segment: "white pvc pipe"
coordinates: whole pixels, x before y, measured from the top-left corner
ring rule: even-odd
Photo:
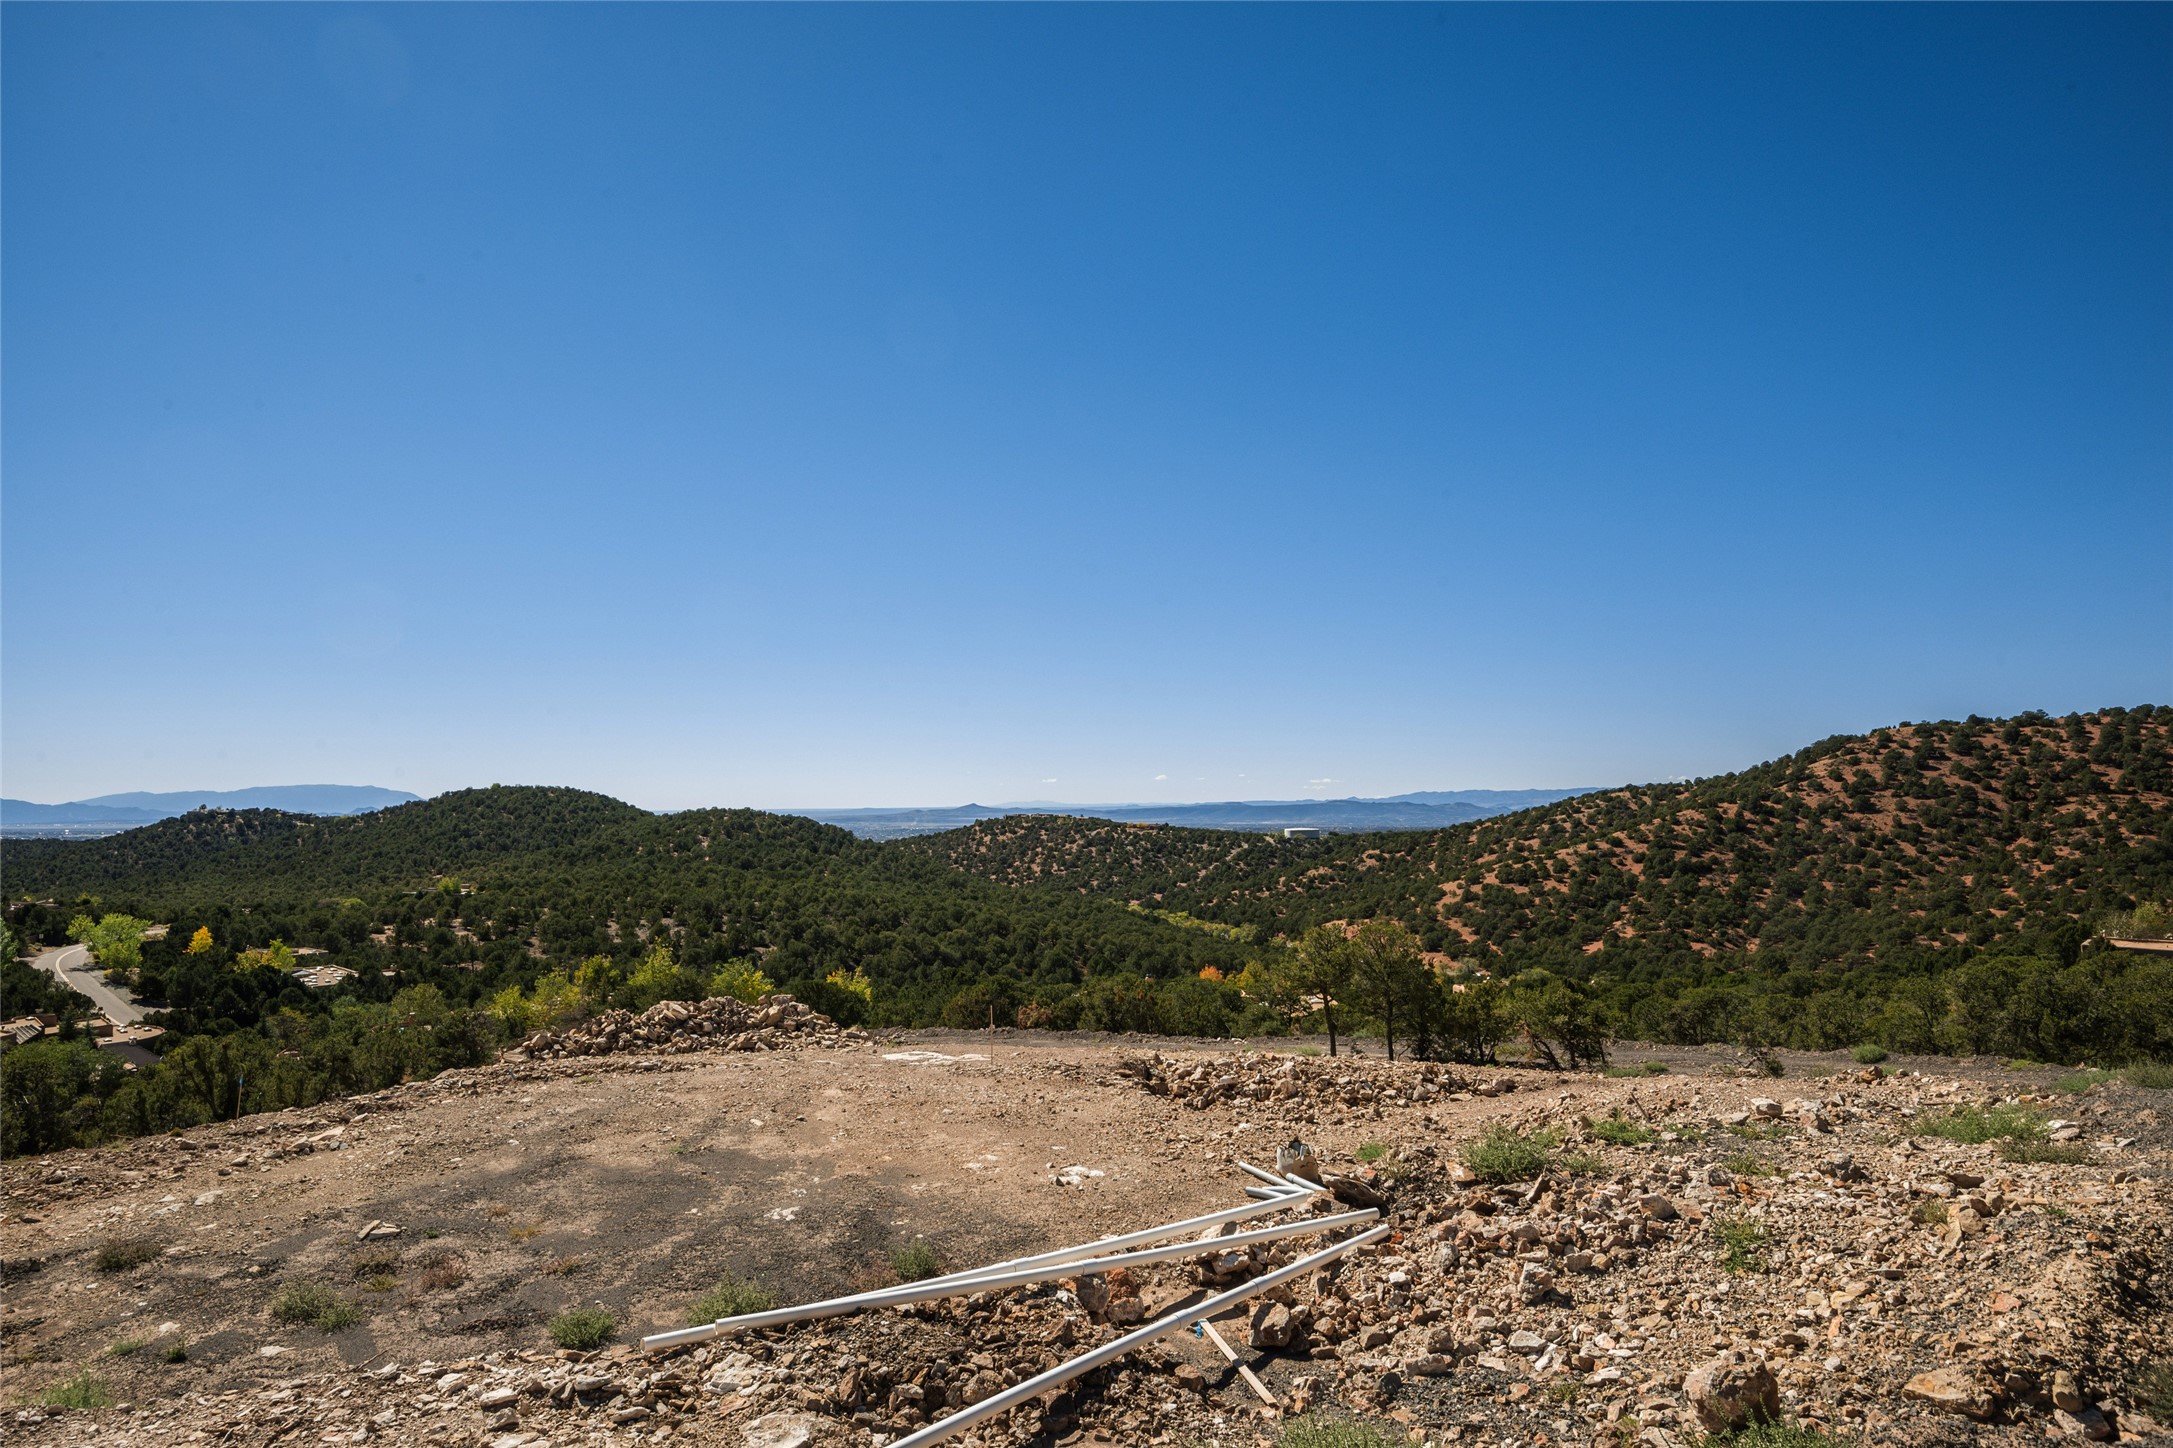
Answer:
[[[1009,1410],[1154,1340],[1199,1321],[1213,1317],[1248,1298],[1293,1279],[1357,1247],[1386,1237],[1392,1228],[1385,1224],[1298,1260],[1229,1291],[1169,1315],[936,1422],[891,1444],[889,1448],[927,1448],[987,1417]]]
[[[1324,1190],[1316,1184],[1283,1180],[1240,1161],[1239,1167],[1282,1188],[1247,1205],[1223,1209],[1157,1227],[1112,1236],[1089,1243],[923,1279],[922,1286],[976,1282],[989,1276],[1028,1267],[1078,1262],[1104,1253],[1266,1215]],[[883,1295],[897,1289],[880,1289],[803,1305],[808,1308],[853,1310],[862,1305],[880,1306]],[[672,1346],[702,1339],[688,1334],[701,1333],[701,1327],[644,1339],[644,1345]],[[808,1316],[833,1316],[839,1312],[811,1312]]]
[[[1161,1226],[1108,1237],[1091,1243],[994,1263],[973,1271],[948,1274],[952,1278],[960,1280],[1015,1268],[1077,1260],[1115,1249],[1156,1241],[1198,1230],[1268,1214],[1276,1207],[1264,1199],[1246,1205],[1227,1208]],[[1283,1188],[1282,1202],[1294,1202],[1299,1194],[1296,1183],[1285,1181],[1240,1162],[1239,1167]],[[1303,1184],[1303,1194],[1318,1194],[1325,1189],[1315,1184]]]
[[[1241,1170],[1276,1188],[1287,1189],[1288,1183],[1284,1177],[1242,1161],[1238,1161],[1234,1164]],[[1308,1183],[1309,1190],[1317,1191],[1321,1189],[1318,1185]]]
[[[642,1338],[641,1348],[653,1352],[735,1333],[858,1312],[872,1308],[909,1305],[977,1291],[1034,1284],[1068,1276],[1098,1275],[1118,1268],[1191,1257],[1199,1257],[1280,1238],[1322,1232],[1378,1219],[1378,1210],[1368,1209],[1335,1215],[1315,1217],[1223,1237],[1183,1242],[1110,1256],[964,1278],[937,1279],[830,1300],[739,1315],[710,1323]]]
[[[1159,1226],[1111,1236],[1088,1243],[923,1279],[919,1286],[931,1287],[944,1283],[962,1284],[1021,1268],[1079,1262],[1095,1255],[1265,1215],[1325,1190],[1318,1184],[1295,1178],[1282,1178],[1241,1161],[1236,1163],[1241,1169],[1279,1188],[1274,1194],[1242,1206],[1223,1209]],[[884,1305],[876,1300],[895,1289],[881,1289],[802,1305],[808,1308],[836,1308],[850,1312],[862,1305]],[[694,1335],[712,1323],[674,1333],[661,1334],[642,1340],[646,1348],[653,1342],[667,1347],[703,1339]],[[809,1316],[835,1316],[841,1312],[815,1312]]]

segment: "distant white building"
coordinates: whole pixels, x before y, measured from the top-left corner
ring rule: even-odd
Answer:
[[[1293,826],[1285,828],[1282,832],[1283,838],[1287,840],[1311,839],[1320,837],[1322,833],[1321,829],[1314,827]]]

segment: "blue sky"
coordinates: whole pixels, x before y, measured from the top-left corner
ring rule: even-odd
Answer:
[[[2173,701],[2173,8],[2157,7],[1355,7],[9,6],[4,25],[0,788],[19,798],[327,780],[434,791],[490,781],[577,783],[655,807],[1268,797],[1614,782],[1717,772],[1895,720]]]

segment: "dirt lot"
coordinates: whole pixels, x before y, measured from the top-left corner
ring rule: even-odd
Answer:
[[[2062,1432],[2151,1439],[2173,1393],[2168,1264],[2168,1093],[2111,1083],[2022,1105],[2078,1126],[2079,1164],[2023,1163],[1909,1130],[1924,1110],[2051,1088],[2051,1076],[1932,1062],[1881,1077],[1840,1059],[1791,1058],[1785,1078],[1751,1077],[1725,1053],[1664,1052],[1668,1073],[1637,1078],[1516,1070],[1470,1072],[1151,1042],[927,1032],[837,1048],[505,1063],[326,1107],[6,1165],[1,1390],[11,1442],[719,1443],[880,1443],[1121,1330],[1085,1291],[1050,1287],[763,1334],[656,1361],[631,1351],[639,1334],[685,1325],[690,1303],[729,1271],[796,1301],[887,1283],[891,1253],[921,1237],[953,1268],[1087,1240],[1243,1201],[1233,1158],[1267,1161],[1293,1135],[1387,1202],[1394,1240],[1296,1285],[1289,1343],[1249,1348],[1243,1309],[1221,1328],[1287,1411],[1366,1417],[1420,1441],[1519,1445],[1696,1441],[1683,1375],[1720,1354],[1772,1373],[1785,1412],[1846,1438],[1889,1443],[2030,1442]],[[1278,1425],[1209,1343],[1183,1331],[1137,1360],[954,1441],[1272,1443]],[[1468,1147],[1491,1123],[1555,1133],[1546,1173],[1504,1184],[1468,1180]],[[556,1349],[547,1325],[573,1306],[603,1307],[618,1323],[614,1344],[591,1356]],[[327,1288],[362,1319],[330,1332],[273,1315],[296,1285]],[[119,1402],[92,1411],[36,1406],[50,1389],[88,1370]],[[1200,1277],[1178,1264],[1119,1289],[1169,1299]],[[1947,1371],[1945,1402],[1921,1375]]]

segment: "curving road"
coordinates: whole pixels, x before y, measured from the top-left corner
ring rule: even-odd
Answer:
[[[72,945],[42,952],[31,960],[33,965],[52,974],[65,985],[91,999],[107,1018],[119,1024],[129,1024],[140,1020],[143,1013],[127,993],[108,984],[83,945]]]

